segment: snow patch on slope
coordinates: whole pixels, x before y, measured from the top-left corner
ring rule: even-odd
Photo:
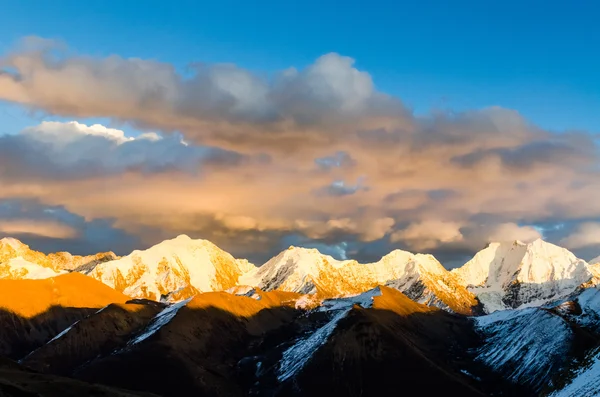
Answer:
[[[298,341],[284,352],[281,360],[277,379],[282,382],[296,375],[306,364],[319,348],[325,344],[341,319],[345,317],[355,304],[357,304],[365,308],[373,307],[373,298],[381,295],[381,289],[378,287],[362,294],[351,297],[328,300],[324,301],[322,306],[317,309],[319,311],[324,311],[332,313],[331,320],[307,337]]]
[[[180,309],[186,305],[193,298],[189,298],[189,299],[179,302],[168,307],[163,310],[154,317],[144,331],[144,332],[139,335],[128,343],[128,346],[132,346],[141,342],[145,340],[157,332],[161,328],[172,320]]]
[[[338,322],[352,309],[345,309],[337,313],[330,321],[307,338],[298,342],[284,352],[280,363],[279,372],[277,378],[281,383],[297,374],[320,347],[325,344],[328,338],[333,333]]]
[[[329,312],[333,311],[351,309],[355,304],[360,306],[364,308],[371,308],[373,304],[373,298],[382,295],[380,287],[377,287],[363,293],[352,296],[340,298],[324,300],[321,305],[317,310],[320,311],[325,311]]]
[[[552,397],[591,397],[600,395],[600,354],[596,354],[593,359],[592,363],[580,369],[570,383],[562,389],[551,394]]]

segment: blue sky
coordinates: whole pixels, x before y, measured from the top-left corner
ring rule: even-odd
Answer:
[[[357,68],[369,71],[379,90],[400,97],[419,114],[434,108],[461,110],[496,105],[519,110],[525,117],[542,127],[555,130],[576,129],[600,132],[600,81],[599,30],[595,25],[600,6],[597,2],[521,1],[484,2],[475,1],[369,2],[350,1],[346,3],[313,1],[263,1],[259,4],[237,1],[202,2],[194,1],[163,2],[159,1],[105,1],[87,2],[64,0],[55,2],[22,0],[5,2],[0,20],[0,48],[3,52],[21,37],[32,34],[65,40],[75,51],[95,56],[117,53],[123,56],[149,58],[172,63],[183,68],[190,62],[233,62],[248,69],[267,73],[292,66],[303,67],[324,53],[333,51],[356,58]],[[21,110],[3,107],[0,115],[5,131],[29,122],[29,116]]]

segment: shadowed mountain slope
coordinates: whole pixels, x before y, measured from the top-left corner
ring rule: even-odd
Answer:
[[[125,303],[128,298],[124,295],[112,289],[93,279],[77,273],[73,273],[42,280],[0,280],[0,354],[14,359],[18,359],[44,344],[72,325],[112,303]]]

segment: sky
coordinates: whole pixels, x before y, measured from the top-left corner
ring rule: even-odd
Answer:
[[[593,1],[413,2],[293,2],[164,2],[104,1],[24,1],[4,3],[0,21],[0,235],[15,235],[43,251],[69,250],[80,254],[112,249],[121,255],[182,233],[211,240],[236,255],[261,262],[291,244],[317,247],[333,256],[372,260],[396,248],[435,253],[450,268],[492,240],[543,239],[568,247],[586,259],[600,254],[600,206],[592,199],[600,186],[596,141],[600,128],[599,28],[595,22],[600,6]]]

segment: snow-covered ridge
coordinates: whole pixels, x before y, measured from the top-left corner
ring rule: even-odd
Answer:
[[[466,290],[432,255],[414,254],[396,249],[376,262],[363,264],[353,260],[339,261],[314,249],[291,247],[273,258],[260,267],[240,277],[240,284],[253,285],[265,290],[276,289],[307,294],[318,294],[325,298],[341,297],[359,294],[379,285],[386,285],[402,291],[417,302],[465,313],[470,313],[471,308],[477,303],[473,295]]]
[[[181,235],[174,239],[164,241],[144,251],[135,250],[129,255],[116,260],[99,264],[87,274],[132,297],[160,300],[162,296],[168,296],[173,302],[188,298],[200,292],[206,292],[226,290],[237,285],[239,276],[254,268],[248,261],[236,259],[207,240],[194,240],[185,235]]]
[[[564,364],[567,359],[571,342],[574,337],[572,330],[563,318],[544,309],[536,308],[529,308],[521,310],[512,310],[500,311],[474,319],[478,330],[484,337],[485,343],[475,351],[475,360],[486,365],[513,383],[520,384],[537,390],[546,385]]]
[[[590,354],[590,363],[582,367],[578,370],[573,378],[565,387],[551,394],[552,397],[592,397],[600,395],[600,350]]]
[[[128,343],[126,348],[130,347],[143,341],[147,339],[160,330],[163,326],[167,324],[174,318],[178,311],[188,303],[192,298],[171,305],[167,307],[157,314],[151,321],[144,331],[130,341]]]
[[[595,282],[594,270],[589,264],[566,249],[539,239],[528,244],[517,241],[510,243],[492,243],[486,248],[479,252],[463,266],[452,271],[466,288],[477,296],[488,312],[510,308],[538,306],[550,301],[559,299],[572,293],[584,283]]]
[[[62,252],[46,255],[40,252],[35,251],[25,244],[14,238],[4,238],[0,240],[0,278],[13,279],[41,279],[53,277],[67,272],[77,267],[93,263],[97,263],[118,258],[115,254],[111,252],[87,256],[76,256],[66,252]]]
[[[493,243],[478,253],[462,267],[449,272],[431,255],[395,250],[375,262],[362,264],[354,260],[337,260],[314,249],[291,247],[275,256],[259,268],[243,259],[236,259],[207,240],[196,240],[183,235],[164,241],[146,250],[137,250],[122,258],[117,258],[111,253],[85,257],[79,257],[64,253],[46,255],[33,251],[16,239],[7,238],[0,240],[0,278],[43,278],[52,277],[73,269],[88,275],[132,297],[177,302],[201,292],[219,291],[238,286],[246,285],[267,291],[275,289],[306,294],[316,294],[323,298],[343,297],[359,294],[381,284],[398,289],[417,302],[461,313],[473,314],[480,301],[488,312],[510,308],[537,306],[564,298],[582,286],[588,287],[596,284],[600,277],[600,264],[590,265],[565,249],[540,240],[527,244],[517,241],[510,243]]]

